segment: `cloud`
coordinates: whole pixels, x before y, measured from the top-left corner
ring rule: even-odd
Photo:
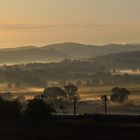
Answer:
[[[28,31],[29,30],[40,31],[47,30],[51,31],[55,30],[59,28],[57,25],[47,25],[43,24],[45,25],[41,24],[43,25],[39,24],[0,24],[0,30],[6,30],[10,31],[8,30],[14,31],[27,30]]]
[[[105,31],[103,30],[111,31],[115,31],[119,30],[124,31],[140,31],[140,24],[110,24],[93,23],[64,23],[62,24],[56,24],[58,25],[52,24],[0,24],[0,30],[3,31],[29,31],[40,32],[57,31],[65,31],[75,29],[73,30],[80,29],[95,29]]]
[[[67,23],[63,25],[76,28],[98,28],[105,27],[105,25],[104,24],[96,23]]]
[[[140,24],[108,24],[94,23],[66,23],[68,24],[63,24],[67,27],[75,28],[76,30],[76,28],[79,29],[77,28],[84,29],[90,29],[88,28],[92,29],[96,29],[101,30],[99,29],[104,30],[120,30],[124,31],[122,30],[127,31],[140,31]]]

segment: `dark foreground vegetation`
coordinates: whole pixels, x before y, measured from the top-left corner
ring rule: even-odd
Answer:
[[[97,122],[93,120],[74,120],[56,121],[50,120],[49,121],[45,120],[47,121],[34,122],[33,124],[29,123],[25,123],[18,121],[3,121],[1,122],[0,131],[0,139],[3,140],[47,140],[45,139],[54,140],[75,140],[80,139],[84,140],[89,139],[93,139],[97,140],[104,139],[119,140],[117,139],[124,140],[122,139],[133,140],[138,140],[140,139],[140,135],[139,133],[140,129],[140,125],[131,123],[130,124],[124,123],[107,122],[105,123],[101,122]]]
[[[3,140],[48,140],[46,139],[53,140],[73,140],[82,139],[84,140],[89,139],[93,139],[97,140],[102,139],[107,139],[116,140],[120,139],[135,140],[140,140],[140,133],[139,135],[140,128],[140,116],[108,115],[96,114],[92,114],[76,115],[75,116],[71,115],[57,115],[55,109],[51,105],[44,102],[40,95],[32,99],[27,101],[23,103],[16,99],[11,101],[10,98],[4,99],[1,96],[0,101],[0,139]]]

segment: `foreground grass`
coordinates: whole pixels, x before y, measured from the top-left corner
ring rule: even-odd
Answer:
[[[92,139],[96,140],[103,139],[119,140],[123,139],[132,140],[139,140],[140,138],[140,133],[139,135],[140,129],[140,124],[136,124],[130,123],[131,124],[123,123],[104,123],[86,120],[74,120],[70,121],[48,121],[40,122],[26,123],[14,121],[1,121],[0,130],[0,139],[3,140],[76,140],[80,139],[83,140]]]

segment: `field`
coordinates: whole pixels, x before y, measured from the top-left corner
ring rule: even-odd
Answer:
[[[131,99],[134,103],[135,101],[135,104],[139,104],[140,102],[140,85],[131,84],[127,85],[128,84],[124,85],[99,85],[91,87],[81,87],[79,91],[80,95],[83,100],[99,100],[102,95],[111,95],[111,90],[115,87],[124,87],[130,91],[131,92],[130,97],[130,101]]]
[[[108,102],[108,113],[127,114],[134,114],[132,115],[140,114],[140,85],[130,84],[126,84],[124,85],[106,85],[88,86],[83,86],[79,87],[79,94],[81,99],[80,100],[77,105],[77,111],[79,114],[90,113],[102,113],[104,112],[104,108],[100,98],[101,98],[101,96],[105,94],[109,96],[111,93],[112,88],[116,87],[116,86],[120,87],[124,87],[128,89],[131,93],[129,97],[129,101],[127,102],[123,105],[119,105]],[[27,98],[25,99],[29,99],[37,95],[42,93],[44,89],[28,88],[27,89],[13,90],[8,90],[10,92],[16,97],[16,96],[23,95]],[[73,104],[71,104],[68,108],[68,113],[73,113]],[[3,92],[7,92],[7,89],[1,88],[1,93]],[[59,105],[56,109],[57,109],[58,113],[60,113],[63,111],[59,109]]]
[[[84,87],[80,89],[80,92],[81,100],[86,101],[87,101],[85,107],[83,104],[82,107],[80,107],[84,110],[81,112],[98,113],[103,113],[103,106],[101,101],[101,97],[102,95],[106,95],[110,96],[111,94],[111,90],[115,87],[124,87],[128,89],[131,93],[129,97],[129,99],[124,105],[120,105],[114,104],[110,102],[108,102],[108,112],[110,113],[127,114],[140,114],[140,85],[136,85],[132,84],[130,85],[104,85],[92,87]]]

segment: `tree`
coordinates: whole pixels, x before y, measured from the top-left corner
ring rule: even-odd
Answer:
[[[65,91],[67,94],[70,101],[75,99],[76,97],[78,100],[79,96],[78,93],[78,89],[74,84],[70,83],[69,84],[64,86]]]
[[[73,108],[74,106],[74,116],[76,116],[77,112],[76,108],[77,109],[76,103],[77,105],[77,100],[79,99],[75,98],[73,100],[74,104]]]
[[[13,120],[13,119],[16,120],[20,118],[21,116],[21,108],[22,108],[21,104],[15,101],[11,101],[5,100],[4,99],[0,97],[0,119]]]
[[[105,114],[107,114],[107,105],[108,99],[107,95],[103,95],[101,98],[101,99],[103,102],[103,103],[105,110]]]
[[[128,101],[128,97],[130,93],[126,88],[122,88],[116,87],[112,89],[111,101],[114,102],[121,104],[125,102],[127,99]]]
[[[73,102],[74,116],[76,116],[77,112],[76,113],[77,105],[76,107],[77,102],[80,98],[78,94],[78,88],[74,85],[71,83],[67,84],[69,85],[64,86],[64,88],[67,94],[70,101],[74,101]]]
[[[66,100],[67,100],[67,96],[66,92],[62,89],[58,87],[48,87],[50,88],[45,88],[43,94],[41,95],[43,99],[44,97],[48,102],[53,103],[51,102],[55,103],[59,103],[60,101],[60,103]]]
[[[51,118],[52,114],[57,112],[51,107],[51,106],[47,104],[41,99],[40,99],[34,98],[36,99],[30,100],[27,102],[27,106],[24,112],[23,111],[23,115],[24,119],[29,120],[35,121],[39,121]]]

